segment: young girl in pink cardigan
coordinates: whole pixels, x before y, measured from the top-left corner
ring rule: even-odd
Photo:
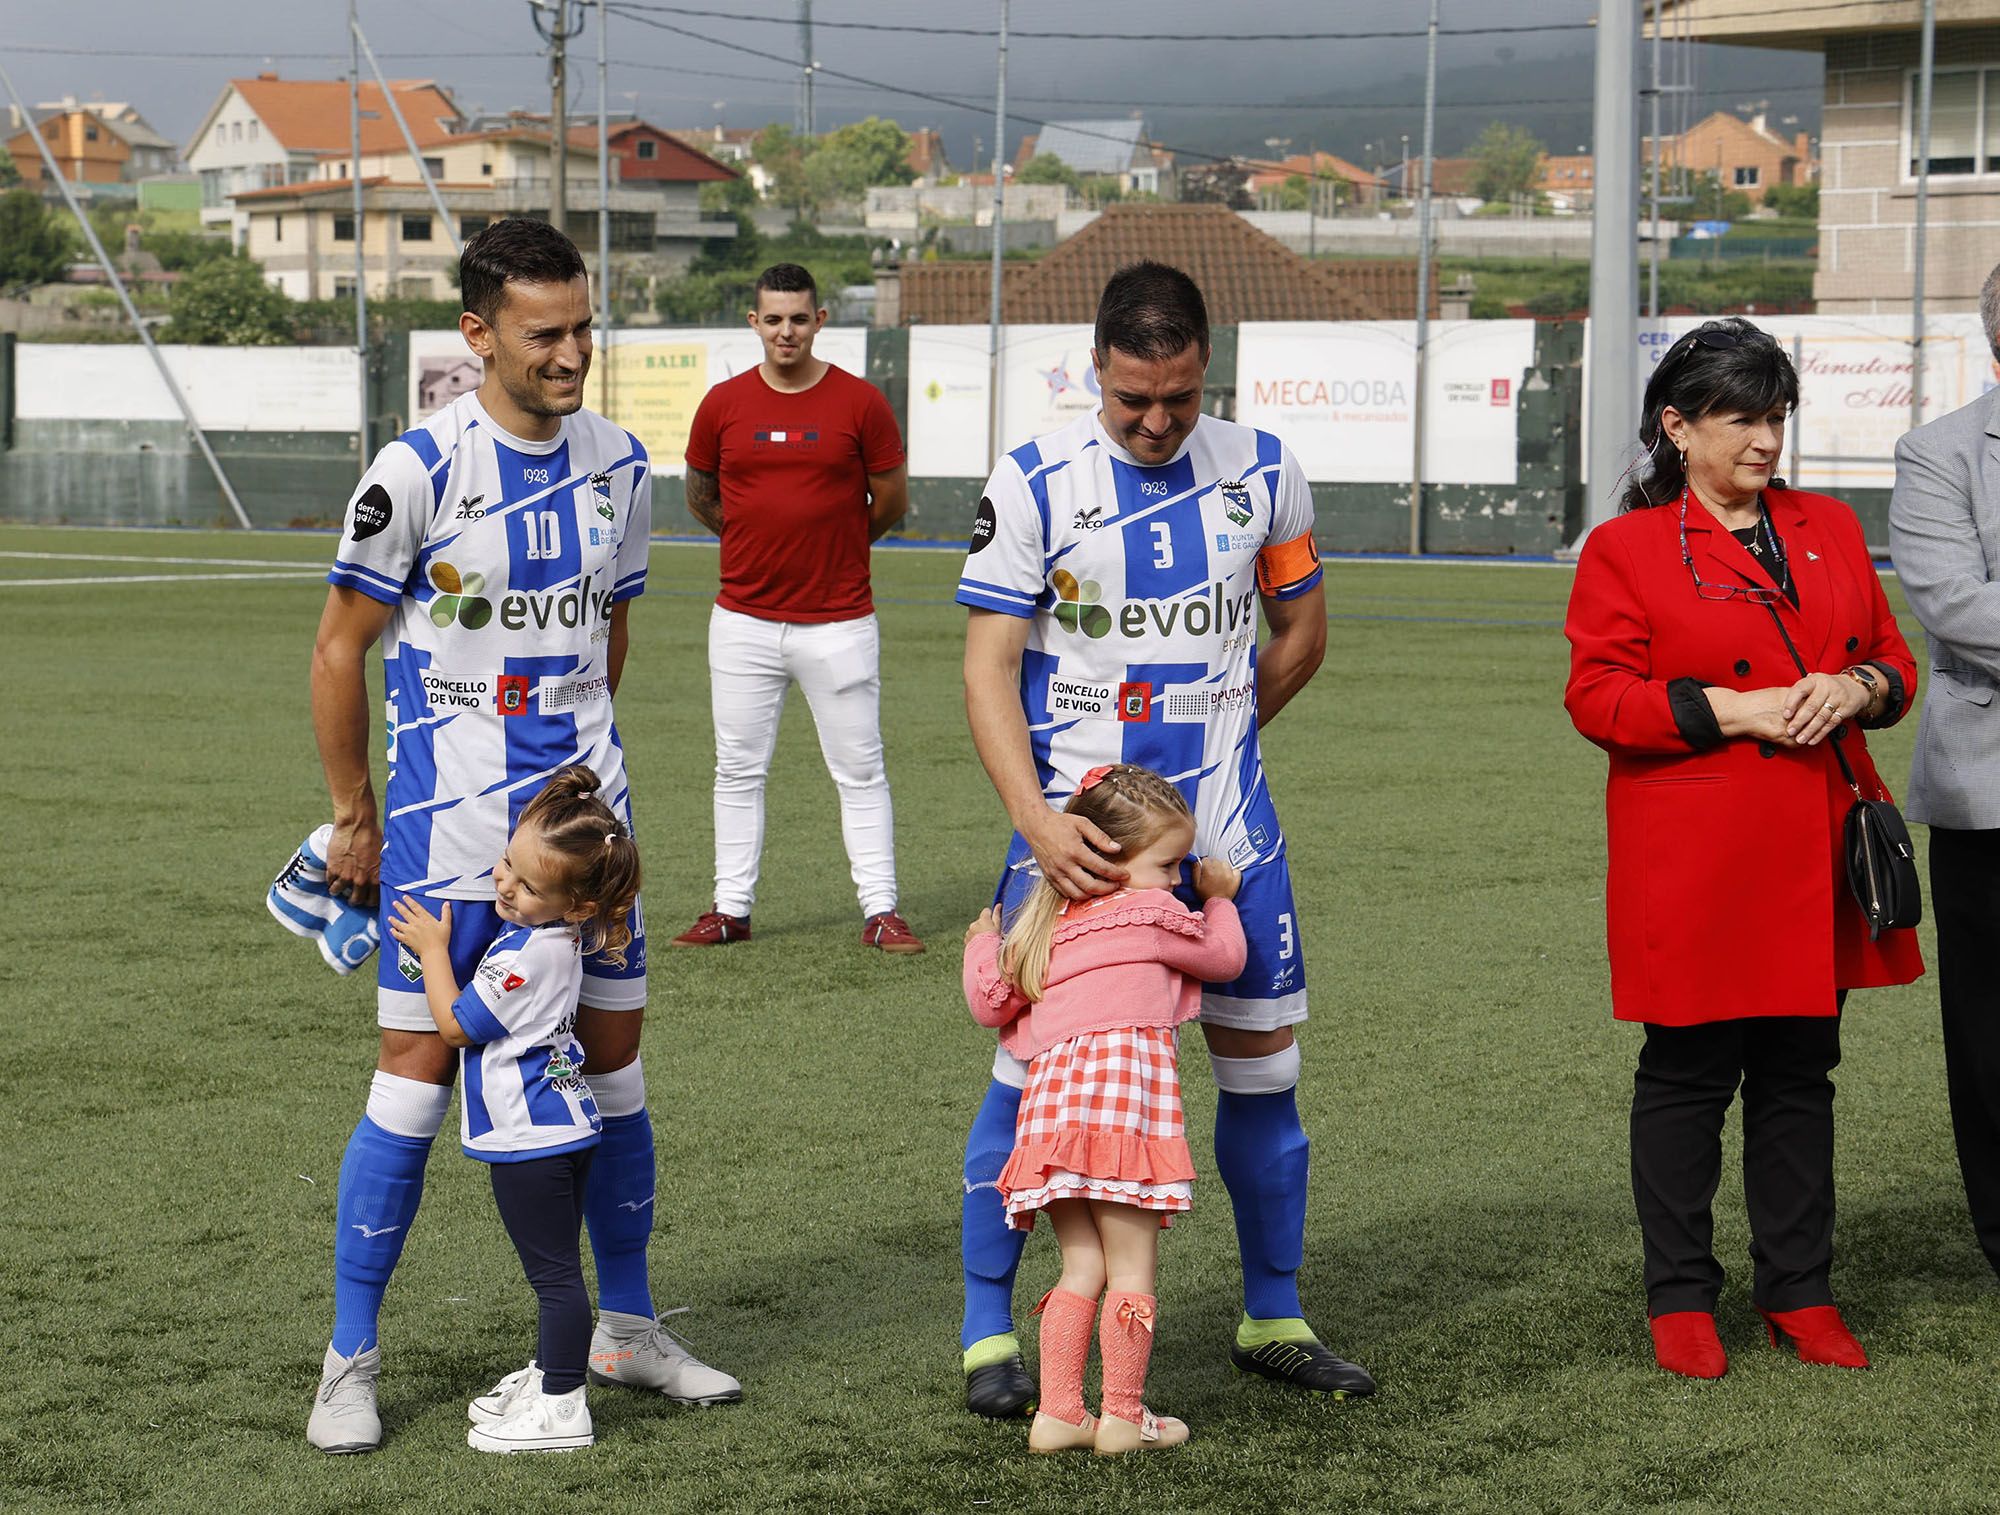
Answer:
[[[1156,1312],[1154,1287],[1158,1231],[1190,1206],[1193,1167],[1186,1139],[1176,1062],[1177,1026],[1199,1014],[1202,981],[1227,982],[1242,972],[1247,947],[1233,901],[1241,877],[1218,858],[1199,861],[1192,880],[1205,910],[1192,913],[1171,894],[1194,839],[1195,823],[1184,798],[1169,781],[1144,768],[1119,763],[1089,771],[1065,811],[1085,817],[1117,843],[1129,878],[1116,893],[1071,901],[1040,880],[1002,940],[998,911],[990,907],[968,928],[963,973],[967,1002],[979,1023],[999,1029],[1003,1047],[1030,1065],[1012,1155],[997,1182],[1011,1227],[1031,1229],[1036,1210],[1047,1211],[1061,1248],[1062,1276],[1040,1305],[1041,1404],[1028,1437],[1033,1453],[1086,1447],[1110,1454],[1177,1446],[1189,1433],[1183,1421],[1155,1416],[1141,1400]],[[1100,1293],[1103,1415],[1094,1418],[1083,1405],[1083,1381]]]

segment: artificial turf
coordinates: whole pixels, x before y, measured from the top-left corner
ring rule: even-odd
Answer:
[[[878,552],[885,720],[905,912],[933,950],[899,960],[861,949],[832,788],[796,697],[779,741],[753,943],[685,954],[663,944],[709,902],[711,756],[704,643],[713,549],[658,546],[618,709],[634,779],[654,946],[645,1056],[661,1168],[655,1292],[702,1354],[745,1381],[740,1407],[690,1412],[623,1391],[592,1390],[599,1445],[568,1457],[489,1458],[466,1449],[464,1402],[532,1353],[534,1309],[478,1168],[445,1136],[384,1315],[384,1451],[326,1459],[301,1434],[330,1317],[333,1185],[374,1057],[372,994],[269,921],[259,895],[325,805],[307,713],[307,655],[323,592],[316,578],[198,579],[327,560],[327,536],[92,532],[0,527],[6,761],[0,765],[0,1008],[13,1041],[0,1064],[0,1507],[10,1511],[977,1510],[1991,1510],[2000,1499],[2000,1292],[1968,1229],[1950,1142],[1933,980],[1851,1000],[1840,1076],[1837,1296],[1877,1365],[1867,1374],[1808,1368],[1766,1346],[1747,1298],[1747,1235],[1732,1157],[1716,1207],[1729,1376],[1696,1386],[1652,1367],[1626,1167],[1625,1120],[1637,1031],[1609,1019],[1602,927],[1602,761],[1561,711],[1563,569],[1330,563],[1328,665],[1265,737],[1266,762],[1288,835],[1313,999],[1300,1101],[1315,1146],[1304,1296],[1321,1335],[1379,1376],[1377,1399],[1332,1404],[1235,1376],[1224,1353],[1239,1304],[1228,1202],[1205,1151],[1215,1097],[1196,1041],[1185,1063],[1197,1209],[1165,1237],[1151,1402],[1194,1426],[1185,1449],[1115,1462],[1027,1456],[1024,1430],[964,1413],[956,1349],[960,1147],[991,1056],[958,993],[959,933],[989,897],[1007,830],[963,730],[952,554]],[[1034,1236],[1017,1296],[1024,1310],[1054,1279],[1055,1245]],[[1893,785],[1906,774],[1913,723],[1873,739]],[[1744,891],[1778,837],[1741,839]],[[119,557],[249,560],[241,565],[106,562]]]

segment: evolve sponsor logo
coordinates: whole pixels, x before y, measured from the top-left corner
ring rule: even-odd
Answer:
[[[594,577],[587,575],[579,586],[567,590],[532,593],[510,592],[500,598],[498,609],[499,624],[506,630],[523,630],[531,625],[539,630],[546,630],[553,624],[569,630],[588,625],[609,626],[613,599],[609,589],[593,589]]]
[[[1115,612],[1100,602],[1102,588],[1094,581],[1079,581],[1066,570],[1057,569],[1050,581],[1058,596],[1053,615],[1064,630],[1098,639],[1115,632],[1127,640],[1183,635],[1198,637],[1233,632],[1254,626],[1256,595],[1254,589],[1231,596],[1223,580],[1212,580],[1199,595],[1183,595],[1167,599],[1136,599],[1124,601]]]

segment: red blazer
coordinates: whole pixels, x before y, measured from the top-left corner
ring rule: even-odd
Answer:
[[[1682,734],[1670,710],[1668,682],[1685,677],[1738,690],[1791,685],[1800,677],[1767,607],[1741,599],[1700,599],[1679,547],[1679,508],[1672,504],[1625,513],[1589,533],[1578,566],[1564,629],[1573,649],[1564,703],[1578,731],[1610,753],[1606,798],[1609,863],[1606,900],[1614,1014],[1621,1019],[1679,1026],[1755,1016],[1833,1014],[1836,990],[1905,983],[1924,971],[1914,930],[1888,931],[1874,944],[1846,885],[1841,850],[1844,817],[1852,802],[1829,741],[1795,751],[1743,737],[1697,752]],[[1775,609],[1809,670],[1835,672],[1862,661],[1891,666],[1903,683],[1903,712],[1914,702],[1916,673],[1850,507],[1832,497],[1772,488],[1764,497],[1799,591],[1799,608],[1780,598]],[[1698,504],[1686,521],[1688,548],[1704,583],[1769,583],[1748,552]],[[1841,746],[1869,798],[1886,796],[1858,726],[1842,727]]]

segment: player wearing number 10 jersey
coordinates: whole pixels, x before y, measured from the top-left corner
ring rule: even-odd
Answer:
[[[545,223],[507,218],[468,241],[461,260],[462,334],[484,367],[481,386],[387,446],[350,501],[313,656],[314,725],[335,816],[327,858],[329,887],[363,905],[416,897],[436,916],[453,900],[451,956],[463,983],[507,924],[497,914],[493,871],[520,813],[557,768],[583,761],[601,777],[604,799],[629,822],[624,766],[611,706],[625,659],[629,603],[645,587],[651,486],[645,450],[624,430],[581,408],[591,354],[589,282],[574,243]],[[426,1009],[422,964],[404,949],[381,953],[378,1062],[365,1111],[345,1150],[336,1202],[333,1330],[306,1435],[327,1453],[364,1452],[380,1445],[378,1320],[384,1294],[418,1210],[427,1155],[448,1106],[456,1061]],[[599,1323],[590,1348],[593,1377],[705,1403],[741,1396],[735,1379],[694,1361],[656,1322],[645,1262],[654,1208],[654,1147],[638,1053],[646,993],[642,922],[622,964],[586,958],[575,1030],[603,1130],[582,1203],[597,1264]],[[385,806],[378,809],[370,773],[366,655],[378,642],[384,655],[389,756]]]
[[[970,610],[965,667],[968,710],[978,751],[1016,827],[997,901],[1010,913],[1039,872],[1072,898],[1113,891],[1125,875],[1105,836],[1059,810],[1091,767],[1114,761],[1146,766],[1178,785],[1196,816],[1195,854],[1223,856],[1244,875],[1236,901],[1249,946],[1242,977],[1204,990],[1201,1020],[1219,1090],[1215,1159],[1234,1208],[1244,1280],[1244,1312],[1230,1356],[1243,1370],[1335,1395],[1371,1393],[1369,1374],[1323,1347],[1303,1318],[1296,1281],[1303,1246],[1308,1146],[1294,1100],[1300,1058],[1291,1027],[1307,1018],[1303,947],[1280,827],[1260,757],[1258,732],[1311,677],[1323,655],[1326,619],[1310,491],[1296,458],[1272,435],[1200,413],[1209,334],[1201,291],[1181,271],[1143,262],[1116,273],[1099,302],[1094,352],[1103,409],[1001,459],[980,501],[957,599]],[[970,1408],[987,1415],[1019,1414],[1035,1393],[1013,1335],[1010,1298],[1022,1233],[1007,1231],[994,1183],[1011,1147],[1026,1068],[1002,1051],[967,1145],[962,1239],[967,1304],[961,1342]],[[1272,634],[1259,651],[1260,608]]]

